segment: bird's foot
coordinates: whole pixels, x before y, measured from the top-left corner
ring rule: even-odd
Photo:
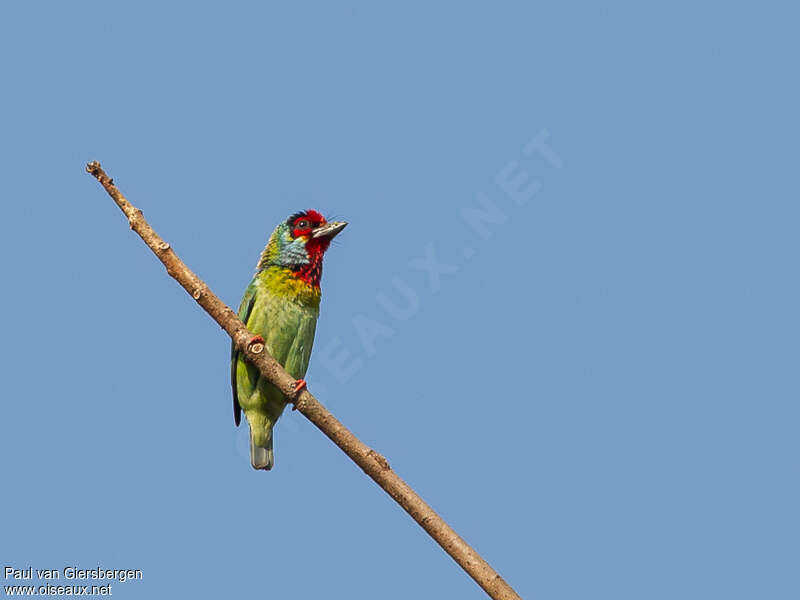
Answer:
[[[296,381],[294,390],[295,396],[295,400],[302,390],[307,388],[307,384],[304,379],[300,379]],[[295,402],[292,407],[293,412],[298,409]]]

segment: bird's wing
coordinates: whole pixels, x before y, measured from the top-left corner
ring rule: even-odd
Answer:
[[[237,381],[236,373],[239,354],[233,342],[231,343],[231,381],[233,397],[233,405],[235,426],[239,426],[241,419],[241,407],[238,400]],[[246,324],[255,302],[256,294],[255,278],[247,288],[240,304],[238,315],[241,320]]]

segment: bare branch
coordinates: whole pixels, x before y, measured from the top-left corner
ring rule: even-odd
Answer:
[[[259,369],[260,373],[279,389],[290,402],[344,452],[412,517],[494,600],[521,600],[518,595],[505,580],[393,471],[384,457],[364,444],[341,423],[306,389],[295,394],[295,381],[265,349],[263,344],[251,342],[254,336],[250,333],[234,311],[224,304],[178,257],[169,245],[152,228],[143,217],[142,212],[127,200],[104,171],[97,161],[88,164],[86,170],[97,179],[127,217],[131,228],[137,233],[165,266],[168,272],[189,294],[229,335],[240,352]]]

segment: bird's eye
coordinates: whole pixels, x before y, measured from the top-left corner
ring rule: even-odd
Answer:
[[[296,224],[296,228],[301,229],[306,229],[310,228],[309,221],[304,219],[299,221]]]

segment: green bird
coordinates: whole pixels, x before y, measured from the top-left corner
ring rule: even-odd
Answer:
[[[259,260],[255,276],[247,288],[241,302],[238,315],[252,334],[264,342],[267,351],[298,381],[297,390],[303,389],[315,334],[321,296],[320,284],[323,258],[332,240],[348,223],[339,221],[329,222],[316,210],[306,210],[294,214],[275,228]],[[243,410],[250,428],[250,446],[251,466],[256,469],[270,470],[274,466],[273,445],[273,429],[287,403],[283,395],[232,347],[231,376],[235,425],[239,426]]]

